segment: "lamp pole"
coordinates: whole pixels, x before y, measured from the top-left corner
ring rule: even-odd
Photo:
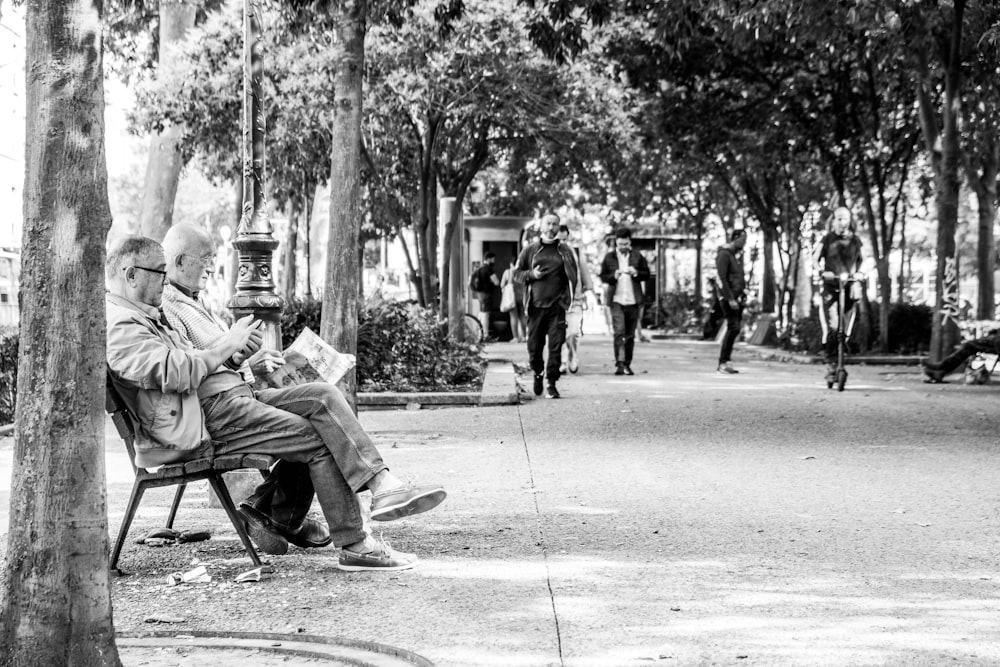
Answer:
[[[265,122],[263,109],[262,86],[263,64],[260,41],[260,0],[244,0],[243,120],[242,127],[243,174],[242,215],[233,244],[238,253],[238,271],[234,294],[227,304],[236,319],[251,314],[264,323],[264,347],[281,350],[280,316],[284,300],[276,293],[272,267],[273,252],[278,244],[273,235],[265,195]]]

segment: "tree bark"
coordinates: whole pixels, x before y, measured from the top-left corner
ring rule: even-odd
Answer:
[[[282,287],[282,293],[286,300],[295,299],[297,278],[296,272],[297,260],[297,244],[299,221],[301,213],[297,198],[293,197],[289,204],[288,224],[283,255]]]
[[[120,666],[114,637],[109,583],[103,400],[106,375],[104,285],[105,237],[111,225],[104,143],[104,111],[101,4],[78,0],[32,0],[27,5],[27,85],[26,167],[21,285],[20,350],[9,535],[0,619],[0,665]]]
[[[180,174],[183,164],[179,147],[183,132],[182,127],[168,126],[159,134],[151,137],[139,222],[139,233],[161,241],[171,225]],[[188,31],[195,25],[198,3],[181,0],[159,0],[159,49],[158,76],[164,76],[177,67],[178,47]]]
[[[959,169],[961,158],[959,131],[961,69],[960,44],[965,0],[955,0],[952,27],[948,53],[944,54],[945,66],[944,97],[942,103],[942,125],[939,167],[936,174],[936,196],[938,223],[935,310],[933,320],[929,355],[932,361],[938,361],[950,353],[959,340],[957,321],[959,308],[958,293],[958,269],[956,251],[956,233],[960,186]]]
[[[330,4],[336,35],[331,50],[335,96],[332,108],[332,156],[330,202],[330,226],[322,308],[321,337],[342,352],[355,354],[357,349],[358,303],[358,285],[360,281],[360,171],[362,92],[362,77],[366,23],[366,0],[346,0]],[[356,406],[356,373],[351,369],[341,382],[345,395],[352,406]]]
[[[978,173],[968,172],[968,181],[977,198],[978,210],[977,267],[978,280],[977,319],[993,319],[995,315],[995,283],[994,279],[995,261],[995,242],[994,225],[996,218],[997,186],[997,177],[1000,170],[1000,143],[990,134],[981,148],[981,164]]]

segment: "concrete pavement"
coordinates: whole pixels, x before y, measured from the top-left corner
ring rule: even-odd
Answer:
[[[222,512],[205,508],[205,491],[195,489],[182,507],[179,524],[212,528],[210,542],[157,549],[128,545],[121,564],[135,573],[114,583],[115,621],[119,630],[141,631],[151,613],[183,617],[172,629],[299,633],[346,637],[405,648],[442,665],[885,665],[1000,664],[1000,579],[996,559],[1000,525],[1000,455],[996,409],[1000,386],[924,385],[916,368],[852,366],[845,393],[826,390],[821,367],[764,361],[738,346],[735,377],[715,373],[716,344],[662,340],[636,346],[635,377],[611,376],[610,337],[590,334],[583,338],[581,372],[559,382],[563,398],[505,406],[361,412],[361,421],[377,440],[390,466],[421,481],[442,481],[451,494],[443,506],[425,515],[378,526],[395,547],[418,552],[423,562],[414,572],[346,574],[334,569],[335,549],[291,550],[288,556],[270,558],[276,573],[257,584],[233,584],[231,575],[250,566]],[[116,531],[131,483],[113,444],[109,449],[110,523]],[[193,558],[205,563],[216,576],[214,584],[169,588],[162,583],[165,573],[189,567]],[[156,490],[145,503],[133,534],[163,521],[170,492]],[[518,345],[492,348],[523,365],[527,356]]]

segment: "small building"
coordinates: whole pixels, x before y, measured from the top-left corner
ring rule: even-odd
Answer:
[[[0,327],[17,326],[19,319],[19,307],[18,303],[20,264],[20,252],[10,248],[0,248]]]
[[[466,260],[464,264],[466,271],[463,284],[468,285],[468,276],[482,265],[486,252],[493,252],[496,256],[494,271],[498,279],[518,256],[526,230],[534,218],[522,216],[464,216],[464,224]],[[491,331],[485,334],[507,340],[511,337],[509,314],[497,312],[491,318]],[[466,312],[476,317],[479,313],[479,303],[474,292],[466,286]]]

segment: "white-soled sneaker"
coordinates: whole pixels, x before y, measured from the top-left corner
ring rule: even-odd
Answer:
[[[393,550],[387,542],[381,539],[374,542],[374,548],[369,552],[361,553],[342,548],[339,556],[337,568],[343,571],[397,571],[410,569],[416,566],[418,559],[416,555]]]

